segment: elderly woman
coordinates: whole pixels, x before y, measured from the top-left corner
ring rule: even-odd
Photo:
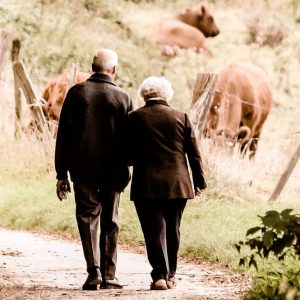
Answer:
[[[206,187],[200,154],[195,135],[187,114],[171,107],[168,102],[173,97],[173,90],[170,82],[161,77],[149,77],[143,81],[138,92],[145,102],[144,106],[130,113],[128,117],[128,152],[129,164],[133,166],[133,172],[131,190],[131,198],[134,202],[145,240],[148,258],[152,269],[151,276],[153,281],[150,286],[150,290],[166,290],[176,285],[175,276],[177,265],[177,257],[180,241],[180,224],[182,215],[188,199],[192,199],[196,195],[200,195],[201,191]],[[188,167],[187,158],[192,171],[193,185],[190,178]]]

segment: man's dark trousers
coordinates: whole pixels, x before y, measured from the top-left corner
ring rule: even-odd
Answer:
[[[185,199],[170,199],[160,200],[157,199],[151,200],[134,201],[136,209],[141,225],[145,240],[148,258],[153,269],[151,275],[153,281],[160,279],[167,279],[175,276],[177,265],[177,258],[180,242],[180,225],[182,216],[187,200]]]
[[[101,189],[98,184],[91,184],[74,182],[74,188],[76,208],[76,217],[87,267],[88,272],[96,267],[100,267],[100,271],[103,279],[108,280],[114,279],[115,277],[117,258],[117,245],[119,233],[118,220],[118,210],[120,197],[120,193],[112,190]]]

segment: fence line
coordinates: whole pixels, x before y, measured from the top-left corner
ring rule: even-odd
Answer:
[[[266,109],[270,109],[267,107],[255,104],[250,103],[245,101],[233,94],[231,94],[219,91],[219,90],[214,91],[216,92],[206,91],[206,93],[212,96],[215,96],[217,93],[222,94],[226,96],[226,99],[229,99],[231,101],[235,101],[236,99],[240,101],[242,103],[244,103],[248,105],[256,107]]]
[[[220,90],[216,90],[216,91],[212,93],[210,91],[210,93],[214,95],[218,93],[226,96],[226,100],[234,101],[238,100],[242,103],[244,103],[251,106],[260,108],[265,109],[269,109],[269,107],[266,107],[261,105],[253,104],[243,100],[235,95],[233,94],[231,94],[219,91]]]
[[[264,109],[267,110],[271,109],[273,107],[267,107],[260,105],[250,103],[243,100],[235,95],[223,92],[219,91],[221,90],[216,90],[214,91],[206,91],[206,94],[210,95],[212,97],[216,95],[218,93],[223,95],[227,98],[225,99],[227,106],[229,101],[239,101],[248,105],[251,106]],[[292,132],[280,135],[289,138],[291,134],[292,135],[299,134],[300,132],[300,131]],[[226,120],[226,124],[228,124],[229,115],[227,112]],[[225,112],[223,112],[223,117],[225,114]],[[253,137],[252,140],[254,139]],[[227,110],[228,112],[228,109]]]

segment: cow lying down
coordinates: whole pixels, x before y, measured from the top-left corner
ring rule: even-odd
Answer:
[[[204,48],[206,37],[214,37],[219,34],[219,30],[214,21],[213,17],[209,11],[207,5],[201,4],[192,8],[188,8],[175,15],[163,18],[153,29],[149,36],[149,40],[154,43],[156,43],[161,46],[163,54],[167,54],[164,49],[169,46],[184,49],[192,49],[198,52]]]

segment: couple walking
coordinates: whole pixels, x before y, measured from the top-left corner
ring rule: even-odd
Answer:
[[[165,290],[176,285],[175,278],[180,237],[180,222],[187,200],[199,195],[206,186],[203,174],[201,158],[194,132],[187,115],[171,107],[168,102],[173,96],[172,86],[166,79],[159,77],[150,77],[145,79],[138,90],[146,105],[134,111],[132,100],[123,90],[116,86],[113,80],[118,62],[118,55],[110,49],[100,49],[94,56],[92,66],[93,73],[89,79],[72,87],[68,92],[61,111],[55,151],[55,164],[57,176],[57,195],[60,200],[65,199],[65,193],[71,191],[68,172],[73,183],[76,207],[76,217],[87,267],[88,276],[82,287],[83,290],[96,290],[99,284],[102,289],[122,288],[124,286],[116,279],[117,247],[119,231],[118,222],[118,210],[121,193],[130,181],[129,166],[133,166],[131,189],[131,199],[134,203],[144,236],[148,259],[152,269],[151,273],[152,281],[150,290]],[[191,167],[193,184],[191,183],[186,156]]]

